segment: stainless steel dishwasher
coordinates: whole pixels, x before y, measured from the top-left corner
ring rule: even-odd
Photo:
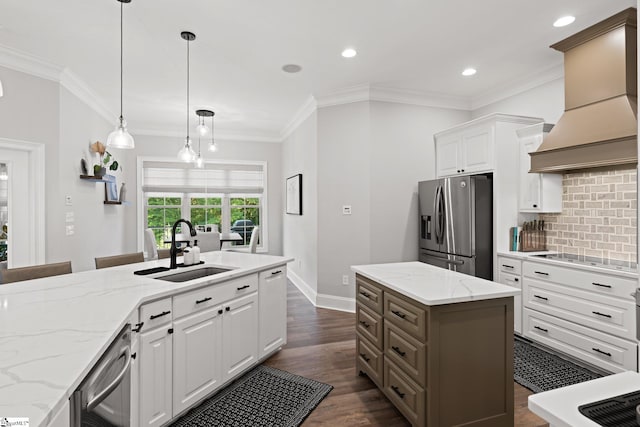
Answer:
[[[103,355],[82,382],[71,397],[71,427],[130,427],[131,363],[132,359],[131,348],[131,325],[127,324],[120,332]]]

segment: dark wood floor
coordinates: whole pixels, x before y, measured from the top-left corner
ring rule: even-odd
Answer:
[[[315,308],[294,285],[288,284],[288,344],[279,352],[266,361],[267,365],[333,385],[334,389],[320,404],[305,421],[304,426],[320,425],[343,426],[409,426],[408,422],[391,404],[368,378],[358,376],[355,371],[355,314]],[[527,409],[527,397],[532,393],[514,382],[515,412],[515,426],[528,427],[549,426],[545,422]]]

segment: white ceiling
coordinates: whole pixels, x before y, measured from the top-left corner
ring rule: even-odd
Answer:
[[[562,64],[562,55],[547,46],[628,7],[636,5],[636,0],[285,0],[134,0],[125,7],[125,113],[131,132],[150,130],[178,134],[185,133],[186,43],[179,35],[182,30],[194,31],[198,39],[191,43],[191,109],[210,108],[216,112],[216,131],[277,138],[294,115],[310,95],[319,96],[337,90],[366,83],[389,88],[407,89],[473,100],[528,81],[535,75]],[[84,81],[116,116],[119,106],[119,2],[115,0],[3,0],[0,15],[0,45],[20,50],[72,71]],[[565,14],[575,15],[576,23],[564,28],[552,28],[553,20]],[[303,69],[299,74],[285,74],[280,68],[287,63],[300,64]],[[352,59],[341,58],[340,53],[347,45],[357,48],[358,56]],[[479,70],[475,77],[463,78],[459,73],[469,65]]]

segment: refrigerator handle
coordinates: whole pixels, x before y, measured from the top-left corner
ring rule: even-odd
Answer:
[[[439,186],[438,197],[438,208],[437,213],[438,217],[437,226],[438,226],[439,244],[443,244],[444,242],[445,213],[444,196],[442,186]]]
[[[434,217],[435,223],[435,231],[436,243],[440,245],[440,230],[439,223],[440,225],[439,212],[439,207],[440,209],[439,200],[439,196],[441,189],[440,185],[439,187],[438,185],[434,198],[434,208],[433,210],[435,218]]]

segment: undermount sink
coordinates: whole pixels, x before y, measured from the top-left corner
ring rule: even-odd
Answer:
[[[214,275],[226,272],[231,270],[230,268],[208,267],[201,268],[162,276],[155,277],[155,279],[173,282],[184,282],[200,278]]]

